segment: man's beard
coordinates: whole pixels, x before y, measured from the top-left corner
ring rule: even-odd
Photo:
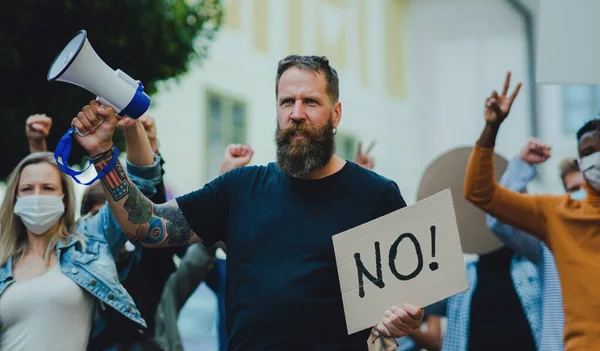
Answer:
[[[277,149],[277,164],[283,172],[296,177],[305,177],[314,171],[322,168],[329,162],[335,151],[335,142],[332,115],[330,115],[327,125],[321,128],[315,127],[305,120],[300,122],[292,121],[282,130],[277,122],[275,138]],[[291,139],[297,133],[304,136],[306,139]]]

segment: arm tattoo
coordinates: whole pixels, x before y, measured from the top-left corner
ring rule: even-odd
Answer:
[[[154,214],[162,219],[165,224],[167,235],[167,243],[173,245],[186,245],[194,234],[182,212],[174,201],[160,205],[154,205]]]
[[[130,191],[130,187],[127,178],[126,174],[121,165],[117,160],[116,166],[108,173],[101,180],[106,187],[109,191],[114,201],[118,201],[124,198]],[[109,158],[104,158],[100,160],[94,161],[95,168],[99,172],[107,165],[110,160],[110,156]]]
[[[148,223],[151,218],[152,214],[152,203],[142,194],[140,190],[135,187],[130,187],[129,195],[124,204],[124,208],[128,214],[128,219],[131,223],[138,224]]]
[[[127,196],[123,206],[128,215],[128,221],[133,224],[137,225],[135,235],[143,244],[160,246],[166,243],[170,245],[187,245],[194,234],[183,214],[175,201],[168,203],[159,205],[155,205],[142,194],[135,186],[131,186],[124,170],[118,161],[113,170],[101,179],[103,183],[109,191],[114,201],[120,200]],[[97,171],[103,169],[110,160],[113,155],[107,155],[99,159],[94,160]]]
[[[140,225],[137,230],[136,236],[142,243],[152,245],[160,244],[161,245],[164,243],[165,233],[164,223],[162,219],[157,217],[152,217],[148,223],[149,226],[148,231],[148,235],[144,238],[140,238],[139,232],[144,226]]]
[[[117,162],[113,170],[103,177],[102,181],[109,191],[113,199],[116,201],[123,199],[127,194],[128,196],[124,204],[124,208],[128,214],[128,220],[132,223],[137,224],[148,223],[151,217],[152,211],[151,202],[134,186],[130,186],[129,182],[120,162]],[[112,157],[112,152],[100,158],[95,159],[95,167],[98,172],[105,167]]]

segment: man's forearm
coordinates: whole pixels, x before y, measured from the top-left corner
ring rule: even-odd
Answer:
[[[115,167],[101,179],[110,209],[118,223],[131,240],[138,240],[146,246],[183,245],[200,241],[190,228],[184,216],[174,200],[162,205],[155,205],[143,195],[137,187],[133,186],[118,160]],[[93,161],[98,172],[102,170],[113,157],[112,151],[96,156]]]
[[[498,131],[500,126],[494,124],[486,123],[486,124],[479,139],[477,143],[480,147],[487,148],[493,148],[495,145],[495,143]]]

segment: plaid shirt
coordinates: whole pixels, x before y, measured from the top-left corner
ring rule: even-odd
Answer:
[[[469,343],[469,335],[471,300],[477,284],[477,259],[469,259],[465,261],[467,278],[469,283],[469,289],[447,299],[426,307],[425,312],[429,314],[447,317],[447,329],[442,342],[442,350],[455,351],[467,351]],[[533,263],[517,254],[511,258],[510,271],[513,284],[530,326],[534,340],[539,350],[539,345],[541,321],[541,284],[538,269]],[[498,335],[499,338],[510,337],[505,335]]]
[[[487,216],[487,223],[490,228],[501,240],[518,253],[537,265],[542,277],[543,294],[542,301],[543,307],[542,332],[539,349],[545,351],[564,350],[563,334],[564,330],[564,312],[560,284],[555,261],[553,255],[546,245],[536,238],[500,222],[491,216]],[[500,183],[507,188],[519,192],[523,192],[530,181],[534,179],[537,173],[536,167],[525,162],[517,157],[509,162],[508,167],[503,176]]]

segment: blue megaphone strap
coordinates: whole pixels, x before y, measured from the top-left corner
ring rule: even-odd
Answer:
[[[82,183],[77,177],[87,171],[91,167],[93,163],[90,158],[88,166],[82,171],[76,171],[68,167],[68,161],[72,147],[73,135],[76,131],[75,128],[70,128],[63,136],[60,140],[55,151],[54,156],[58,166],[64,173],[72,177],[75,182],[84,185],[89,185],[102,178],[112,170],[117,163],[119,151],[115,144],[113,156],[107,165],[98,173],[94,179],[86,183]]]

